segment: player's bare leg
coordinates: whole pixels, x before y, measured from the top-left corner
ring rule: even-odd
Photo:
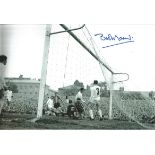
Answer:
[[[102,111],[100,108],[100,104],[98,103],[96,103],[97,112],[99,116],[99,120],[103,120]]]
[[[4,103],[4,99],[0,99],[0,116],[2,113],[2,111]]]
[[[89,102],[89,115],[91,120],[94,120],[94,114],[92,108],[93,107],[92,104],[94,103]]]

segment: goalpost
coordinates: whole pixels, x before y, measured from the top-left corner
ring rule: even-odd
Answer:
[[[72,31],[77,30],[78,30],[84,27],[85,25],[82,26],[78,28],[73,29],[69,29],[66,25],[62,24],[59,25],[66,31],[62,31],[51,33],[51,25],[46,25],[45,41],[44,44],[44,51],[42,65],[41,77],[40,84],[39,97],[38,101],[38,105],[37,118],[41,118],[42,116],[43,105],[44,93],[45,86],[46,80],[47,66],[48,62],[48,58],[50,43],[50,37],[51,35],[66,32],[68,32],[81,46],[90,54],[98,61],[100,65],[104,66],[110,73],[110,79],[109,86],[110,92],[109,115],[109,119],[112,119],[112,111],[113,93],[113,85],[114,83],[113,78],[114,74],[127,74],[125,73],[114,73],[110,67],[104,63],[97,53],[95,55],[92,51],[92,50],[85,45]]]
[[[46,25],[45,39],[44,44],[44,50],[42,62],[42,67],[41,74],[40,85],[39,94],[38,105],[37,118],[41,118],[42,116],[43,103],[44,97],[45,86],[46,82],[47,70],[48,58],[50,43],[50,37],[51,29],[51,25]]]

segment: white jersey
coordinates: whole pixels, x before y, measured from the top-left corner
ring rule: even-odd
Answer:
[[[76,102],[78,98],[81,99],[82,103],[83,101],[84,103],[82,93],[79,91],[75,97]]]
[[[94,102],[92,101],[99,101],[100,99],[100,86],[96,85],[92,86],[90,89],[91,92],[90,101]]]
[[[50,98],[49,98],[46,104],[47,104],[47,105],[49,109],[54,108],[54,101]]]
[[[11,90],[7,90],[6,93],[6,99],[10,102],[11,102],[12,96],[12,91]]]

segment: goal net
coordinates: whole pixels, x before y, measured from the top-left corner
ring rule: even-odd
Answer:
[[[109,118],[109,113],[110,95],[112,99],[112,118],[115,119],[134,121],[145,128],[155,128],[153,123],[155,114],[155,104],[154,100],[149,97],[149,92],[139,91],[132,91],[132,89],[128,89],[128,81],[135,81],[132,77],[128,80],[128,74],[123,74],[130,70],[128,68],[129,64],[126,64],[129,62],[128,57],[133,52],[129,50],[126,56],[124,50],[127,50],[129,48],[133,49],[135,46],[131,42],[129,46],[129,44],[117,46],[117,53],[114,53],[112,48],[99,48],[100,44],[94,36],[95,32],[91,31],[95,26],[91,24],[89,31],[89,27],[85,26],[82,30],[74,31],[74,33],[90,50],[98,59],[96,59],[85,49],[71,36],[67,33],[63,33],[51,36],[51,38],[48,67],[47,78],[47,83],[49,82],[53,88],[60,90],[62,94],[62,99],[63,97],[65,101],[65,96],[69,95],[70,98],[74,100],[74,96],[77,92],[80,85],[79,82],[83,84],[87,90],[84,95],[85,100],[88,101],[90,94],[89,87],[94,80],[98,80],[102,87],[102,92],[101,101],[103,114],[105,118]],[[54,25],[52,27],[52,31],[61,31],[63,30],[60,26]],[[68,28],[78,27],[80,25],[68,25]],[[136,68],[135,74],[138,74],[138,68]],[[108,53],[110,53],[111,57],[108,57]],[[130,68],[135,67],[130,64]],[[76,84],[79,85],[79,87],[75,87]],[[132,82],[130,85],[135,86]],[[70,88],[72,92],[68,92]],[[87,108],[87,102],[86,104],[86,110]],[[116,25],[116,30],[118,27]]]

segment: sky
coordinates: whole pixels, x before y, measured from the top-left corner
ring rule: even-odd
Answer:
[[[155,65],[154,56],[155,46],[154,48],[155,25],[92,25],[87,24],[85,29],[73,32],[91,49],[94,47],[87,41],[91,39],[86,28],[87,28],[98,48],[99,55],[103,57],[104,61],[111,67],[114,72],[123,72],[128,73],[130,77],[127,82],[121,83],[115,85],[116,88],[124,84],[125,90],[137,90],[148,91],[155,90],[155,73],[154,69]],[[53,35],[50,38],[50,44],[46,83],[53,89],[57,89],[60,87],[71,85],[77,79],[86,85],[92,83],[96,79],[99,81],[104,81],[104,78],[98,62],[67,33],[63,33],[59,34]],[[17,77],[21,74],[25,77],[35,78],[37,79],[41,77],[41,70],[42,64],[45,34],[45,29],[46,25],[0,25],[0,32],[1,36],[0,41],[1,42],[0,49],[0,53],[9,55],[8,56],[7,72],[6,77]],[[51,26],[51,32],[59,31],[63,30],[58,23]],[[72,29],[80,26],[83,24],[65,24]],[[105,71],[105,76],[110,79],[109,72]],[[114,80],[127,78],[124,76],[120,76]],[[108,36],[112,36],[116,40],[111,40]],[[101,34],[96,36],[95,34]]]

